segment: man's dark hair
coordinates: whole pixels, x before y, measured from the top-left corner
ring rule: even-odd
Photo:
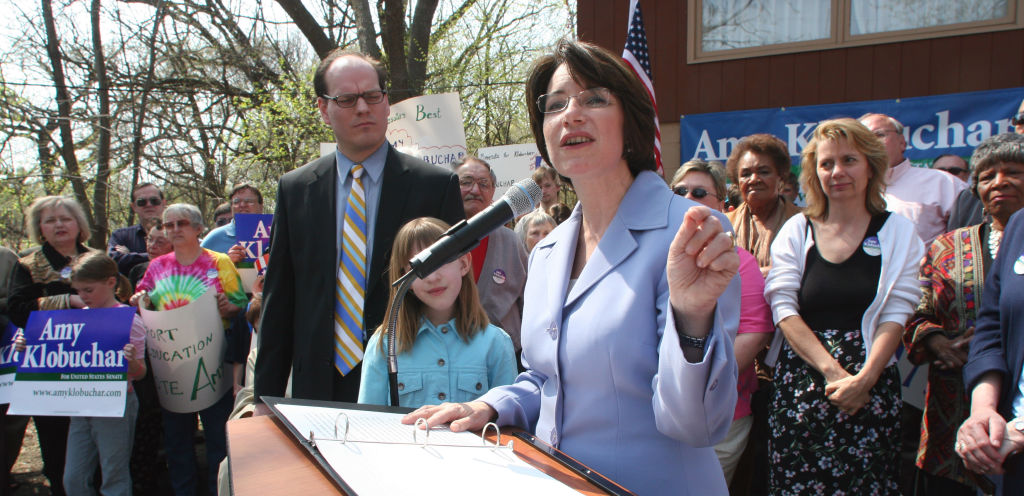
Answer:
[[[253,191],[257,197],[258,203],[263,206],[263,196],[259,189],[250,183],[243,182],[235,185],[230,192],[228,196],[229,200],[233,198],[235,194],[239,193],[241,191],[248,189]],[[230,204],[229,207],[230,210]]]
[[[214,222],[216,218],[222,215],[231,213],[231,206],[230,202],[223,202],[216,207],[213,213]]]
[[[152,187],[157,188],[160,199],[162,200],[164,199],[164,195],[161,189],[153,183],[149,182],[144,182],[137,185],[132,189],[131,194],[131,199],[132,201],[136,200],[135,196],[136,192],[143,188],[148,187]]]
[[[336,95],[327,95],[326,73],[333,62],[342,57],[351,56],[359,58],[369,63],[374,68],[377,73],[379,86],[381,90],[386,90],[387,74],[381,62],[367,55],[355,51],[338,48],[329,53],[321,61],[315,72],[313,81],[315,94],[319,97],[328,96],[338,96]]]

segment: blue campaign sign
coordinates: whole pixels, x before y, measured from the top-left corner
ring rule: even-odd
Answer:
[[[17,366],[17,362],[20,356],[18,352],[15,351],[13,342],[20,329],[12,323],[8,322],[0,338],[0,375],[8,373],[13,373]]]
[[[237,242],[243,246],[246,251],[245,262],[254,262],[256,258],[261,256],[269,244],[271,228],[273,219],[273,214],[235,214],[234,219],[236,230],[236,236]]]
[[[837,117],[857,118],[866,113],[884,113],[902,122],[907,143],[906,157],[917,163],[928,162],[942,154],[954,154],[968,158],[979,143],[991,135],[1014,131],[1010,121],[1024,97],[1024,87],[1006,89],[899,99],[855,102],[687,115],[680,119],[680,155],[683,162],[695,158],[725,161],[740,138],[755,133],[771,133],[787,143],[795,164],[818,122]]]
[[[129,340],[130,332],[136,310],[133,306],[112,308],[36,311],[31,314],[24,332],[26,348],[18,365],[18,381],[26,374],[42,379],[39,375],[47,375],[72,372],[123,373],[127,372],[127,362],[124,358],[122,350]]]

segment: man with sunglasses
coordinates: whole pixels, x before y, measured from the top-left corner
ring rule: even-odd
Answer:
[[[969,179],[969,168],[967,163],[962,157],[951,154],[943,154],[936,158],[933,163],[932,168],[938,170],[948,173],[958,178],[966,183]]]
[[[118,229],[113,232],[108,242],[108,253],[117,263],[120,273],[127,277],[134,266],[149,260],[146,248],[146,229],[142,226],[149,225],[153,222],[159,222],[166,205],[163,193],[154,183],[145,182],[138,185],[133,189],[131,197],[131,208],[138,218],[139,224]]]
[[[458,180],[453,173],[396,151],[385,139],[390,111],[383,66],[377,61],[359,53],[336,50],[324,57],[313,76],[320,118],[334,131],[336,151],[286,174],[280,179],[265,284],[260,349],[272,352],[258,354],[255,370],[255,396],[282,396],[291,373],[293,398],[356,402],[361,372],[361,354],[371,333],[384,319],[389,291],[387,266],[388,253],[399,228],[411,219],[430,215],[453,224],[465,218]],[[267,408],[259,402],[256,412],[265,413]]]

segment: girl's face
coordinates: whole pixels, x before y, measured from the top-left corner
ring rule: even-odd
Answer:
[[[83,280],[73,280],[71,286],[75,289],[85,305],[90,308],[105,308],[115,306],[117,303],[115,296],[115,290],[117,282],[115,277],[110,277],[104,280],[95,281]]]
[[[413,282],[411,288],[416,297],[423,303],[425,316],[436,326],[448,322],[454,316],[455,302],[459,295],[462,284],[462,279],[471,269],[470,255],[467,254],[439,268],[427,277]],[[418,247],[412,253],[417,253],[426,247]]]

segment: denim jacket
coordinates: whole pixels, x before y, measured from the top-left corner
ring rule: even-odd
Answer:
[[[412,349],[398,355],[398,382],[400,406],[416,408],[421,405],[472,401],[493,387],[512,383],[518,373],[511,339],[502,329],[490,324],[467,343],[460,338],[455,327],[455,320],[436,326],[423,318]],[[377,332],[371,337],[365,350],[358,402],[385,405],[389,403],[389,394],[386,350],[380,346],[383,333]]]

